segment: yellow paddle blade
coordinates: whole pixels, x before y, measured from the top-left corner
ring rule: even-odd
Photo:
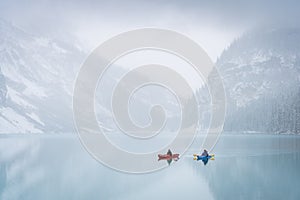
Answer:
[[[213,157],[211,158],[209,159],[211,160],[215,160],[215,158]]]
[[[193,160],[197,160],[196,156],[195,158],[194,156]]]
[[[212,154],[209,156],[213,157],[216,155]]]
[[[193,156],[197,156],[197,154],[193,154]]]

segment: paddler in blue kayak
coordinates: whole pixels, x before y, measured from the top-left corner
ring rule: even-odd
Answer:
[[[201,155],[202,156],[206,158],[202,159],[203,164],[206,165],[208,162],[209,158],[209,154],[207,150],[205,148],[203,152]]]
[[[208,157],[209,155],[207,150],[205,148],[203,152],[201,155],[201,156]]]
[[[197,161],[201,160],[204,164],[205,165],[207,164],[210,159],[214,160],[214,155],[212,154],[213,155],[209,155],[208,151],[205,149],[204,149],[202,154],[200,155],[196,154],[192,155],[194,156],[194,160],[198,160]]]

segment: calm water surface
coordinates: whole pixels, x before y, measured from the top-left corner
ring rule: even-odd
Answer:
[[[76,136],[14,135],[0,135],[0,199],[6,200],[15,199],[29,200],[78,199],[118,199],[122,200],[133,199],[141,200],[166,199],[183,200],[206,199],[300,199],[300,136],[259,135],[227,135],[223,134],[213,152],[216,156],[214,161],[209,161],[206,166],[200,161],[194,161],[192,155],[199,152],[199,145],[196,141],[186,154],[177,162],[172,162],[170,166],[160,171],[148,174],[136,175],[121,173],[110,169],[98,163],[84,149]]]

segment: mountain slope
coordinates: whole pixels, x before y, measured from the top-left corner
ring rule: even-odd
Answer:
[[[31,132],[44,132],[48,131],[55,132],[72,130],[71,99],[72,88],[76,73],[83,59],[83,54],[77,47],[59,41],[55,41],[45,38],[35,36],[25,32],[4,21],[0,21],[0,117],[0,132],[4,133],[11,132],[20,132],[24,133]]]
[[[300,133],[300,107],[300,41],[300,29],[281,28],[283,29],[273,29],[262,31],[255,30],[246,34],[232,43],[228,49],[224,51],[217,63],[217,67],[224,78],[228,105],[225,129],[229,131],[250,131],[280,133]]]

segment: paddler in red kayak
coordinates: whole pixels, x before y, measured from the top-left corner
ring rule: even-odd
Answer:
[[[158,161],[162,160],[166,160],[170,166],[170,163],[171,165],[172,160],[177,161],[179,158],[179,154],[173,154],[171,150],[169,148],[166,154],[158,154],[158,159],[159,157]]]
[[[170,149],[168,149],[167,154],[168,155],[171,157],[172,157],[172,153]]]

